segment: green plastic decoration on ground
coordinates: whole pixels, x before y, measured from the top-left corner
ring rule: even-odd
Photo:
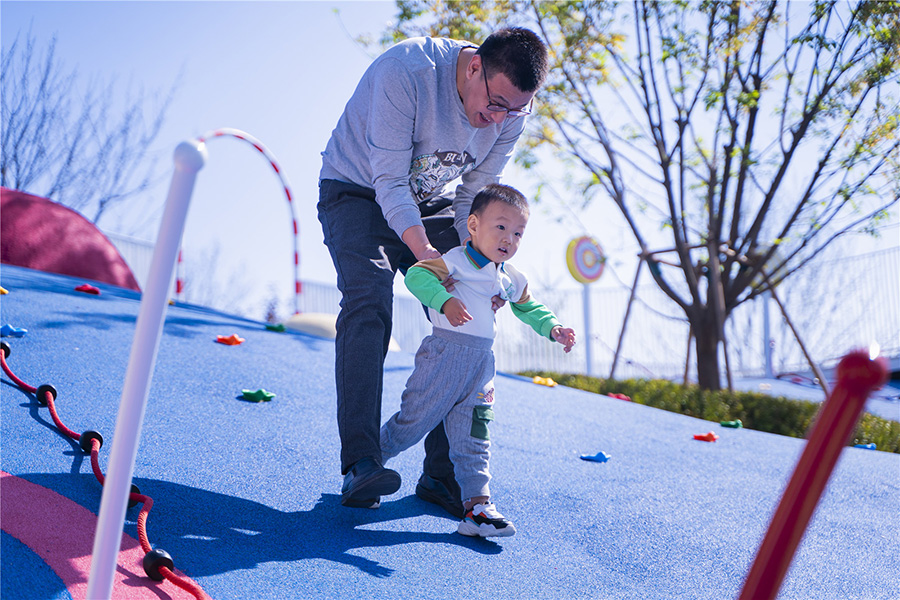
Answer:
[[[272,400],[276,395],[263,389],[253,390],[244,389],[242,392],[242,397],[246,400],[252,402],[267,402]]]

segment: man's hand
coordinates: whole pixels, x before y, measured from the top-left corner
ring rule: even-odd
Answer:
[[[468,312],[464,304],[459,299],[454,297],[446,301],[441,308],[444,315],[453,326],[456,327],[460,326],[467,322],[472,320],[472,316]]]
[[[575,343],[575,331],[570,328],[563,328],[562,326],[556,325],[551,331],[552,338],[559,343],[564,345],[564,350],[566,353],[570,352]]]
[[[440,258],[441,254],[432,246],[426,234],[424,226],[418,225],[407,228],[402,235],[402,240],[410,249],[413,253],[417,261],[420,261],[429,259]]]

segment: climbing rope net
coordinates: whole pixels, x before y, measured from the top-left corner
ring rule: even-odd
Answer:
[[[142,494],[137,486],[132,483],[129,498],[129,508],[142,504],[137,521],[138,540],[144,553],[142,564],[145,572],[149,578],[155,581],[166,580],[191,594],[199,600],[208,600],[209,596],[198,586],[188,579],[180,576],[174,572],[174,562],[171,556],[164,550],[152,547],[147,534],[147,520],[153,505],[153,499],[149,496]],[[56,404],[58,393],[53,385],[43,384],[36,387],[27,383],[14,374],[6,361],[11,353],[11,347],[5,342],[0,342],[0,365],[8,377],[19,387],[29,393],[34,394],[39,404],[48,408],[52,419],[60,433],[76,441],[85,454],[90,454],[92,471],[102,487],[106,479],[99,465],[99,452],[103,445],[103,437],[98,431],[87,430],[80,434],[66,426],[59,416]]]

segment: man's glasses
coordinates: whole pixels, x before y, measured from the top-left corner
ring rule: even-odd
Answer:
[[[531,109],[533,102],[533,96],[527,108],[519,109],[512,109],[494,102],[491,98],[491,96],[487,81],[488,77],[484,60],[482,60],[481,63],[488,100],[487,109],[492,112],[505,112],[508,117],[521,117],[531,114]]]

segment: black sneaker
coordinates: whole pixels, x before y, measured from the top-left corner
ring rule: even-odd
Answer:
[[[462,519],[465,515],[464,507],[460,499],[459,487],[455,481],[448,482],[423,474],[420,478],[416,487],[415,493],[421,499],[439,506],[458,519]],[[455,488],[455,494],[450,488]]]
[[[367,457],[356,462],[344,477],[341,502],[343,506],[362,508],[378,508],[380,504],[380,496],[392,494],[398,490],[401,484],[401,478],[397,472],[382,466],[377,460]]]
[[[458,526],[458,533],[468,536],[489,537],[504,537],[513,536],[516,532],[514,525],[501,514],[496,509],[491,502],[483,504],[476,504],[471,510],[467,511],[464,518]]]

